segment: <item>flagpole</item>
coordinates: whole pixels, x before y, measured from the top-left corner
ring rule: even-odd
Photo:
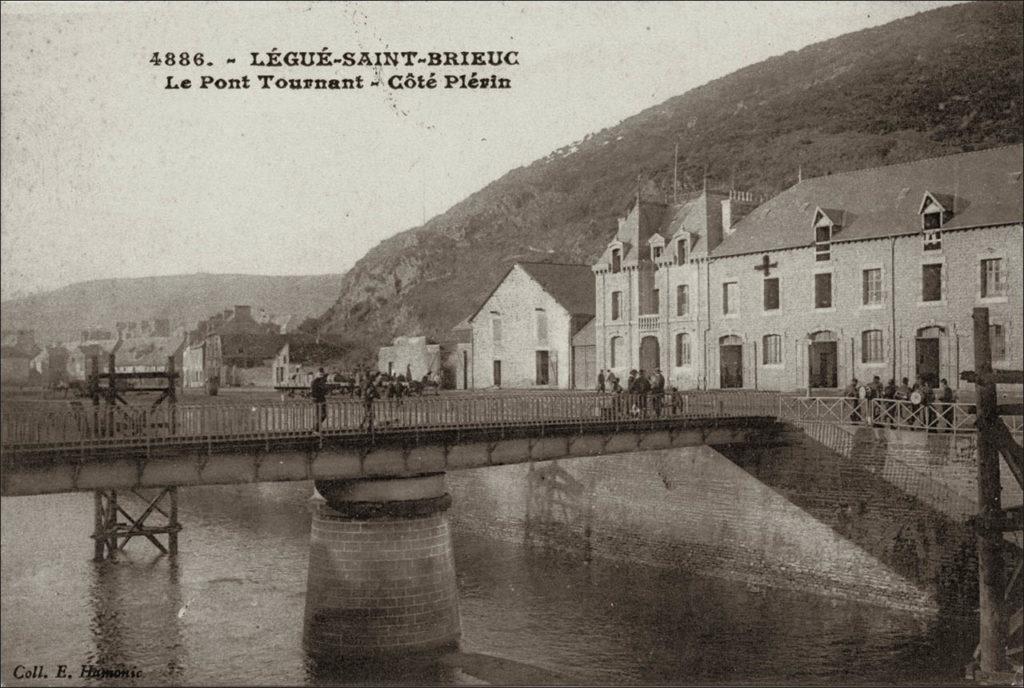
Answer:
[[[678,142],[676,142],[675,147],[673,174],[673,204],[677,204],[678,176]]]

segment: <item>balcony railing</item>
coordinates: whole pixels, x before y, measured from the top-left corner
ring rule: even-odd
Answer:
[[[660,316],[657,314],[638,315],[638,328],[641,333],[658,331],[660,323]]]

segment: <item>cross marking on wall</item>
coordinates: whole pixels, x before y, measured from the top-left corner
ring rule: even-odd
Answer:
[[[770,276],[770,269],[778,266],[778,262],[769,262],[769,258],[766,253],[762,258],[761,264],[753,266],[755,270],[763,271],[765,277]]]

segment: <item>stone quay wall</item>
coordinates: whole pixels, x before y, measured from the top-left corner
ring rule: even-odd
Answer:
[[[775,444],[668,450],[464,470],[449,473],[454,527],[511,541],[577,553],[583,562],[592,557],[629,561],[746,581],[749,585],[790,588],[921,612],[969,613],[977,598],[973,534],[965,520],[975,511],[973,439],[872,428],[797,427]]]

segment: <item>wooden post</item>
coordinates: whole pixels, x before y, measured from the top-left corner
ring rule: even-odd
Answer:
[[[92,439],[102,435],[99,429],[100,421],[99,406],[100,402],[99,383],[99,358],[96,354],[91,357],[91,372],[88,376],[88,391],[92,401],[93,408]]]
[[[168,539],[169,556],[176,557],[178,553],[178,532],[179,528],[178,517],[178,502],[177,487],[170,487],[168,490],[170,498],[170,509]]]
[[[112,561],[116,560],[116,555],[118,547],[117,537],[118,509],[117,495],[116,491],[110,490],[107,495],[107,511],[106,530],[107,556]]]
[[[94,494],[94,561],[103,561],[104,557],[106,515],[104,509],[104,504],[102,492],[97,490]]]
[[[980,669],[984,672],[996,672],[1006,668],[1005,636],[1005,621],[1002,608],[1004,593],[1004,563],[1002,557],[1002,533],[992,527],[1001,516],[1001,493],[999,455],[993,439],[982,429],[977,433],[979,521],[981,525],[977,534],[977,549],[979,568],[979,653]],[[992,421],[998,420],[995,385],[992,381],[991,350],[989,335],[989,313],[987,308],[973,308],[973,332],[977,402],[977,427],[984,428]]]
[[[115,353],[110,353],[108,357],[108,386],[106,392],[108,428],[108,434],[113,437],[116,433],[115,424],[115,409],[117,402],[117,392],[115,366]]]
[[[174,357],[170,355],[167,360],[166,370],[167,374],[167,394],[169,422],[169,430],[172,435],[176,433],[176,376],[177,378]],[[176,495],[173,499],[176,499]]]

